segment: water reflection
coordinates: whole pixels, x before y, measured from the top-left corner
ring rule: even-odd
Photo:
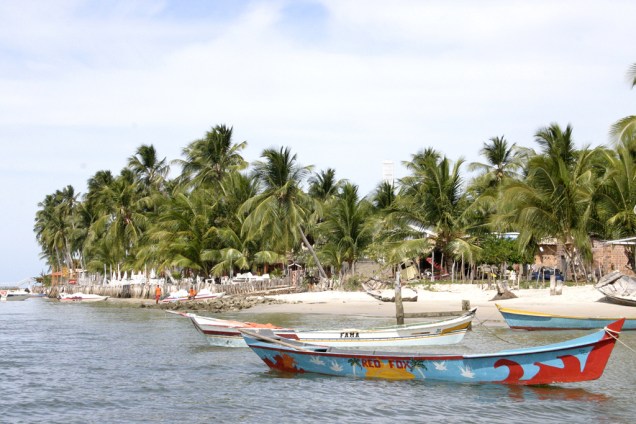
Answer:
[[[607,395],[591,392],[582,388],[571,388],[555,386],[503,386],[507,392],[507,396],[513,400],[521,400],[525,401],[530,400],[572,401],[577,401],[596,402],[600,403],[608,401],[610,399]]]

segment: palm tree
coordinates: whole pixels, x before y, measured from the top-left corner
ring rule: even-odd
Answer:
[[[449,263],[463,257],[465,261],[473,262],[473,255],[478,250],[474,238],[469,235],[473,225],[471,219],[468,199],[462,187],[463,182],[460,175],[460,169],[463,162],[461,158],[453,164],[447,157],[440,158],[440,154],[429,148],[424,155],[419,154],[413,155],[413,160],[405,165],[413,171],[412,175],[403,178],[401,182],[402,187],[395,213],[411,227],[421,232],[422,237],[426,237],[424,231],[431,230],[435,235],[435,248],[441,252]]]
[[[194,186],[205,186],[215,183],[219,183],[226,174],[231,171],[237,171],[247,168],[247,163],[239,153],[248,144],[244,141],[235,145],[232,140],[233,128],[222,125],[218,125],[211,130],[207,132],[205,138],[193,141],[182,151],[187,159],[175,161],[182,165],[182,179]]]
[[[128,160],[128,166],[143,185],[144,189],[152,190],[160,192],[164,190],[165,180],[169,171],[169,166],[167,165],[166,158],[159,160],[155,149],[153,145],[141,145],[137,150],[135,155],[131,156]]]
[[[594,197],[593,205],[596,205],[597,218],[600,223],[599,227],[604,238],[611,239],[630,237],[636,234],[636,216],[634,212],[636,203],[636,162],[634,156],[633,142],[623,141],[617,147],[616,151],[602,148],[601,152],[605,158],[604,174],[601,178],[601,183]],[[630,252],[628,259],[632,270],[636,269],[635,257],[636,251],[635,246],[625,246]]]
[[[308,193],[310,196],[323,202],[337,194],[344,182],[341,180],[337,180],[335,174],[335,170],[329,167],[328,169],[320,172],[309,178],[309,186]]]
[[[489,138],[489,142],[485,142],[480,152],[486,160],[486,163],[474,162],[468,165],[468,171],[480,171],[480,176],[483,188],[494,187],[499,187],[506,178],[515,177],[522,166],[516,151],[516,144],[509,145],[505,138],[502,136]]]
[[[524,249],[535,240],[554,237],[565,246],[566,259],[569,265],[575,260],[588,259],[591,254],[591,247],[587,229],[592,209],[591,204],[595,181],[593,169],[595,153],[587,149],[576,151],[572,137],[572,129],[569,124],[565,130],[554,123],[538,130],[535,136],[537,142],[542,148],[541,154],[532,157],[528,165],[528,175],[524,180],[512,183],[506,187],[503,199],[515,213],[506,215],[506,220],[520,231],[519,239],[520,247]]]
[[[95,197],[98,201],[97,209],[100,213],[90,228],[91,237],[88,241],[92,243],[106,242],[117,249],[120,255],[118,262],[126,266],[131,266],[139,243],[149,223],[149,218],[146,212],[148,208],[148,200],[143,197],[135,180],[134,174],[130,169],[124,168],[118,177],[109,184],[101,186]]]
[[[355,263],[361,256],[365,249],[373,240],[372,227],[368,224],[368,219],[371,213],[371,204],[365,199],[360,199],[358,195],[358,187],[350,183],[345,183],[340,194],[330,203],[323,222],[319,224],[320,232],[327,239],[326,244],[336,246],[342,253],[343,259],[348,263],[352,273],[355,274]]]
[[[392,207],[396,199],[395,189],[394,185],[387,181],[382,181],[376,188],[372,195],[372,203],[375,209],[379,211],[382,210],[386,210]]]
[[[144,244],[137,254],[137,266],[144,263],[149,262],[157,265],[159,271],[171,270],[175,267],[182,268],[197,274],[209,275],[216,256],[215,249],[215,228],[213,224],[215,205],[208,200],[215,197],[208,190],[199,189],[191,193],[183,190],[174,194],[169,201],[162,205],[158,215],[157,221],[148,231],[147,237],[149,242]]]
[[[292,252],[302,241],[310,252],[318,268],[320,277],[326,279],[326,275],[316,255],[303,230],[307,222],[309,214],[312,209],[312,200],[301,190],[301,185],[311,171],[311,167],[298,165],[296,155],[291,153],[290,149],[281,147],[280,150],[268,149],[264,150],[261,156],[265,160],[254,162],[254,174],[261,184],[263,191],[244,203],[238,213],[245,214],[244,230],[251,237],[263,237],[278,245],[278,251],[286,254]]]
[[[42,208],[36,213],[34,229],[38,241],[43,250],[42,255],[52,268],[61,269],[63,262],[70,271],[74,268],[74,254],[80,254],[81,249],[79,243],[81,231],[78,227],[78,206],[77,195],[72,186],[67,186],[62,191],[58,190],[52,195],[47,195],[44,200],[37,205]]]
[[[610,135],[617,143],[621,140],[633,138],[636,136],[636,115],[632,115],[621,119],[611,126]],[[633,63],[629,69],[627,75],[632,88],[636,86],[636,63]]]

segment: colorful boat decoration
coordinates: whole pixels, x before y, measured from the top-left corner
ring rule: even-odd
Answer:
[[[601,329],[620,318],[602,317],[594,317],[574,316],[560,315],[538,312],[534,312],[510,308],[506,308],[496,304],[499,311],[502,315],[508,326],[513,329],[534,330],[580,330]],[[626,318],[622,330],[636,330],[636,318]]]
[[[602,375],[625,320],[621,319],[600,330],[582,337],[544,346],[515,349],[483,354],[426,354],[345,350],[302,343],[277,336],[272,330],[241,330],[247,344],[271,369],[287,373],[313,373],[338,376],[400,380],[444,381],[462,383],[491,383],[521,385],[540,385],[576,382],[598,379]]]
[[[281,337],[298,341],[326,346],[353,347],[379,347],[445,345],[459,343],[467,332],[476,313],[476,307],[460,316],[442,321],[430,322],[364,329],[349,328],[329,330],[302,330],[276,327],[270,324],[262,324],[247,322],[225,320],[191,314],[181,314],[189,318],[197,330],[207,337],[208,342],[214,346],[247,347],[240,332],[241,329],[269,328]]]

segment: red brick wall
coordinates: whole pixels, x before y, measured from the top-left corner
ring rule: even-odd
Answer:
[[[600,269],[600,276],[612,271],[617,270],[625,274],[634,275],[634,273],[628,266],[628,261],[627,254],[629,253],[625,247],[620,245],[610,245],[593,239],[592,253],[593,257],[593,270],[595,273]],[[553,245],[550,244],[546,245],[541,245],[543,252],[539,251],[535,257],[535,264],[539,266],[554,267],[562,270],[561,255],[565,256],[564,248],[562,244]]]
[[[628,256],[629,252],[624,246],[618,245],[609,245],[599,241],[593,241],[592,251],[593,257],[593,261],[595,270],[600,268],[603,274],[616,270],[626,274],[635,275],[632,269],[628,267]]]

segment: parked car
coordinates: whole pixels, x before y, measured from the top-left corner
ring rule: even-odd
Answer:
[[[562,272],[556,268],[552,268],[544,267],[539,270],[532,273],[532,280],[545,280],[549,282],[551,275],[556,275],[556,280],[565,281]]]

